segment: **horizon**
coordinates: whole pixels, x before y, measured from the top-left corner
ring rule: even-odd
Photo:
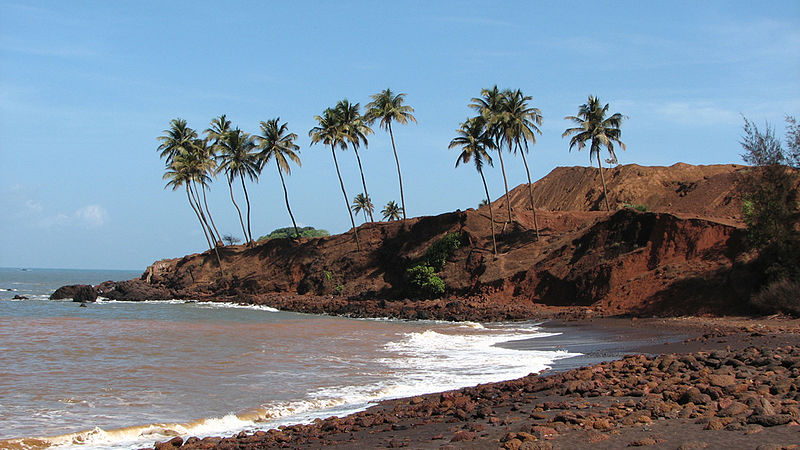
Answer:
[[[313,117],[345,97],[364,106],[382,88],[404,93],[419,123],[393,126],[403,177],[409,218],[477,207],[484,192],[473,167],[454,168],[457,152],[446,148],[462,120],[474,114],[467,106],[485,87],[520,88],[542,112],[545,121],[529,154],[534,182],[558,167],[589,166],[588,151],[571,151],[561,134],[569,124],[566,120],[592,94],[628,118],[621,127],[626,150],[618,153],[620,165],[670,166],[679,162],[696,165],[741,164],[742,116],[762,127],[769,123],[783,142],[785,115],[800,116],[800,3],[786,0],[758,6],[747,2],[682,2],[679,6],[622,2],[612,9],[586,2],[580,17],[571,5],[514,5],[514,13],[477,2],[414,3],[400,5],[367,3],[293,5],[243,4],[222,12],[209,2],[131,5],[89,1],[67,4],[0,2],[0,115],[0,204],[5,216],[0,227],[0,267],[140,271],[157,260],[201,252],[208,248],[184,194],[165,189],[156,140],[177,116],[201,133],[213,118],[224,113],[245,132],[257,133],[258,122],[279,116],[298,137],[302,162],[285,181],[298,226],[314,226],[339,235],[350,228],[328,146],[309,144],[308,130],[315,125]],[[389,200],[400,201],[389,135],[375,124],[368,148],[360,150],[370,196],[378,212]],[[266,167],[258,184],[249,183],[254,238],[290,225],[278,177]],[[223,177],[212,182],[209,204],[222,234],[242,234]],[[349,198],[361,192],[360,179],[351,150],[337,153]],[[520,159],[507,155],[509,189],[527,182]],[[499,167],[485,171],[492,199],[504,194]]]

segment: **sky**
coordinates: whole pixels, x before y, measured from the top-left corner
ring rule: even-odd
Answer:
[[[800,116],[800,1],[545,2],[409,1],[280,2],[140,1],[0,1],[0,267],[90,268],[143,270],[154,261],[203,251],[207,244],[183,192],[164,189],[164,162],[158,158],[158,138],[178,116],[202,132],[213,118],[224,113],[242,130],[256,133],[260,121],[280,117],[298,137],[302,167],[295,167],[286,184],[298,224],[343,233],[351,227],[328,146],[311,144],[308,133],[323,110],[344,98],[365,105],[372,95],[386,88],[407,94],[406,103],[415,109],[416,124],[394,126],[409,216],[431,215],[478,206],[484,191],[473,165],[454,167],[458,151],[447,149],[460,123],[473,114],[467,104],[486,87],[521,89],[545,118],[530,154],[534,181],[558,166],[589,165],[588,152],[569,151],[568,139],[561,138],[567,121],[592,94],[626,117],[621,136],[628,149],[618,154],[620,164],[652,165],[741,163],[742,115],[762,127],[769,123],[782,138],[785,114]],[[401,201],[389,135],[377,126],[361,153],[367,185],[377,213],[389,200]],[[258,182],[249,185],[254,237],[290,225],[277,172],[266,167]],[[220,233],[243,237],[224,176],[213,182],[208,202]],[[354,154],[349,150],[337,154],[350,199],[362,191]],[[523,184],[527,178],[519,157],[506,156],[509,185]],[[504,191],[499,166],[485,171],[493,199]]]

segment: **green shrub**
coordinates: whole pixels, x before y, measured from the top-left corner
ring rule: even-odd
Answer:
[[[769,284],[751,299],[752,304],[761,310],[767,313],[773,313],[780,312],[800,316],[800,283],[790,280],[786,278],[782,278]]]
[[[267,240],[279,238],[294,238],[296,235],[294,227],[286,227],[277,229],[266,235],[259,237],[257,241],[259,242],[263,242]],[[329,231],[322,229],[316,229],[313,227],[312,226],[297,228],[301,237],[306,238],[325,237],[330,235]]]
[[[437,297],[444,294],[446,287],[444,282],[436,274],[434,268],[423,264],[419,264],[407,269],[406,274],[408,279],[408,283],[414,295],[428,297]]]
[[[436,273],[443,269],[447,259],[459,248],[463,245],[460,233],[448,233],[432,244],[426,252],[423,258],[424,264],[432,268]]]
[[[627,203],[623,204],[624,209],[625,208],[633,209],[640,212],[647,212],[649,208],[645,205],[639,204],[628,204]]]

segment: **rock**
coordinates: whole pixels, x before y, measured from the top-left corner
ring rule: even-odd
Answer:
[[[748,406],[740,402],[733,402],[732,404],[722,409],[716,413],[717,416],[722,417],[730,417],[739,415],[747,412],[751,409]]]
[[[166,442],[157,442],[154,447],[155,450],[166,450],[181,447],[185,441],[180,437],[175,437],[170,440]]]
[[[761,425],[765,427],[769,427],[787,424],[793,420],[792,416],[788,414],[784,414],[760,415],[755,414],[750,416],[747,420],[748,423]]]
[[[709,444],[705,442],[701,441],[689,441],[681,444],[678,448],[678,450],[695,450],[708,448]]]
[[[14,295],[13,299],[16,300],[27,300],[28,298],[28,297],[21,295]]]
[[[476,438],[476,433],[464,430],[459,431],[455,432],[453,436],[450,441],[451,442],[471,441]]]
[[[172,299],[174,297],[171,292],[167,289],[158,285],[151,285],[142,280],[137,279],[133,280],[116,282],[111,281],[102,283],[97,286],[97,294],[112,300],[125,301],[164,300]]]
[[[724,387],[734,385],[736,382],[736,378],[732,375],[721,375],[713,374],[708,376],[708,381],[711,386]]]
[[[74,298],[75,293],[82,287],[88,285],[66,285],[61,287],[60,287],[54,292],[49,296],[50,300],[58,300],[70,298]]]
[[[79,302],[83,303],[90,302],[95,302],[97,298],[97,292],[92,286],[88,285],[83,285],[78,288],[73,297],[73,302]]]
[[[677,403],[682,404],[692,403],[696,405],[703,405],[711,402],[711,398],[708,394],[703,394],[699,389],[695,387],[691,387],[681,395],[678,399]]]

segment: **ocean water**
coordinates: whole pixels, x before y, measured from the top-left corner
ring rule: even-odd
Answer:
[[[282,312],[270,308],[213,303],[174,301],[118,302],[101,300],[83,309],[71,301],[51,301],[46,298],[60,285],[134,278],[139,272],[0,269],[0,448],[139,448],[175,436],[229,435],[242,430],[250,431],[354,412],[380,400],[422,394],[520,377],[549,368],[555,361],[577,355],[559,348],[534,350],[513,348],[516,341],[549,336],[534,323],[477,324],[428,321],[363,320]],[[14,295],[27,296],[28,300],[13,300]]]

